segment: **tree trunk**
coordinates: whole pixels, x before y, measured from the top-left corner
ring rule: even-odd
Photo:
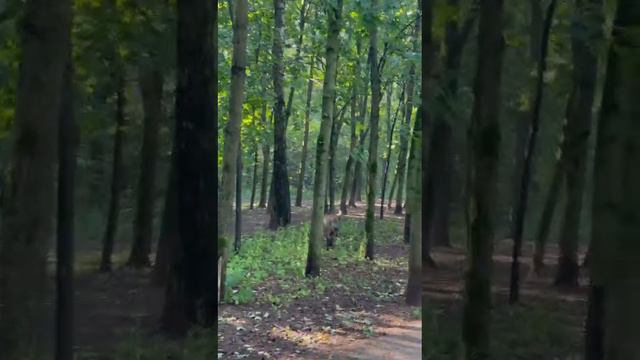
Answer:
[[[336,180],[336,153],[341,129],[343,125],[343,119],[344,113],[350,101],[347,101],[341,110],[335,114],[335,108],[334,111],[334,120],[332,124],[329,152],[329,180],[328,184],[329,204],[328,213],[336,213],[335,203],[337,178]]]
[[[413,109],[413,97],[415,81],[415,65],[412,64],[409,71],[409,76],[406,89],[406,99],[404,113],[404,121],[400,130],[400,143],[398,159],[396,172],[398,176],[396,192],[396,203],[394,213],[397,214],[402,214],[403,192],[404,192],[406,167],[408,151],[411,116]],[[414,41],[414,50],[418,44],[418,40],[417,37]]]
[[[284,0],[274,0],[274,22],[273,47],[272,51],[273,59],[273,81],[275,92],[274,119],[274,140],[273,173],[271,185],[271,190],[274,201],[269,204],[270,215],[269,228],[273,229],[289,225],[291,220],[291,207],[289,181],[287,166],[286,145],[286,133],[287,121],[284,106],[284,94],[283,90],[284,76],[284,57],[283,53],[284,41],[283,37],[284,31],[284,18],[285,4]]]
[[[349,188],[353,181],[353,167],[355,159],[354,154],[357,143],[356,126],[357,122],[356,113],[356,87],[352,87],[353,95],[351,102],[351,117],[350,121],[351,125],[351,134],[349,150],[349,154],[346,165],[341,195],[340,207],[340,211],[343,215],[348,213],[347,204],[347,199]]]
[[[266,208],[269,171],[270,147],[267,140],[262,146],[262,161],[263,159],[262,168],[261,185],[260,194],[260,198],[258,208]],[[262,109],[261,122],[266,129],[268,125],[266,121],[266,102],[265,102]]]
[[[388,198],[389,199],[388,202],[387,208],[389,209],[393,208],[392,207],[393,202],[392,201],[394,193],[396,188],[397,182],[397,173],[394,175],[390,190]]]
[[[385,159],[385,163],[382,186],[381,197],[380,219],[383,219],[384,213],[384,206],[386,187],[391,157],[391,150],[393,142],[393,138],[397,117],[398,111],[404,99],[404,91],[405,89],[403,85],[402,89],[401,96],[400,95],[398,106],[392,120],[391,119],[390,111],[391,107],[391,91],[388,95],[387,111],[389,115],[389,120],[391,124],[387,139],[388,143],[386,155]]]
[[[524,231],[524,223],[528,200],[529,185],[533,171],[532,165],[539,127],[540,113],[542,103],[544,87],[544,73],[546,69],[546,61],[549,37],[552,21],[556,5],[556,1],[552,0],[548,7],[544,25],[541,43],[541,48],[537,74],[536,93],[531,114],[531,128],[527,143],[527,148],[524,160],[520,191],[515,220],[515,227],[514,240],[510,278],[510,290],[509,299],[510,305],[519,301],[520,279],[520,269],[519,258],[521,254]]]
[[[75,123],[73,104],[73,68],[71,51],[68,51],[67,64],[63,81],[58,140],[59,161],[58,166],[57,237],[56,285],[57,290],[56,313],[56,341],[55,360],[74,360],[73,349],[74,336],[73,332],[74,316],[74,208],[74,188],[76,165],[76,155],[79,133]]]
[[[567,198],[563,225],[561,229],[559,243],[560,253],[555,283],[560,286],[577,286],[579,273],[578,252],[580,220],[582,208],[585,184],[588,150],[592,119],[592,110],[594,101],[598,67],[597,54],[592,51],[592,46],[584,41],[582,37],[572,32],[573,75],[574,79],[573,92],[569,100],[567,114],[567,132],[565,152],[566,190]],[[585,0],[578,2],[580,11],[598,19],[602,19],[602,0]],[[592,30],[585,24],[586,18],[581,21],[575,21],[573,25],[577,28],[582,27],[585,32],[593,31],[597,34],[602,34],[602,23],[594,24],[588,24],[599,30]],[[597,7],[601,10],[593,12]]]
[[[116,104],[115,115],[116,127],[114,137],[111,186],[107,223],[104,235],[100,268],[100,272],[110,272],[112,269],[112,257],[119,219],[120,207],[120,198],[122,190],[124,186],[122,182],[122,172],[124,171],[123,156],[123,145],[126,120],[124,112],[125,104],[125,84],[124,75],[122,69],[118,69],[116,76]]]
[[[304,132],[303,145],[301,157],[302,157],[301,162],[297,190],[296,195],[295,206],[302,207],[302,199],[304,187],[304,179],[305,177],[308,148],[309,135],[310,115],[311,103],[313,91],[313,71],[315,60],[315,56],[312,56],[312,59],[309,65],[309,77],[307,85],[307,89],[305,113]]]
[[[141,68],[140,79],[140,85],[145,116],[144,121],[144,130],[141,154],[140,176],[138,186],[137,209],[134,225],[134,240],[128,263],[134,267],[146,267],[150,266],[151,245],[153,233],[153,213],[155,202],[155,182],[158,151],[158,143],[159,127],[162,116],[163,77],[160,70],[154,69],[148,72]]]
[[[427,223],[425,227],[432,245],[439,246],[451,246],[449,238],[449,214],[452,174],[452,159],[453,153],[451,148],[452,136],[452,130],[450,124],[444,120],[440,120],[435,122],[432,132],[428,160],[429,165],[426,176],[427,176],[426,184],[427,188],[425,200],[427,209],[425,214]]]
[[[600,339],[590,339],[596,343],[603,341],[603,359],[639,359],[640,319],[640,277],[638,235],[640,231],[640,192],[636,190],[640,180],[639,164],[640,160],[640,123],[637,116],[640,112],[640,104],[637,100],[637,95],[640,91],[640,84],[637,80],[639,36],[637,30],[640,26],[640,3],[632,0],[619,0],[613,27],[612,41],[609,51],[600,119],[597,134],[597,143],[594,174],[593,212],[592,217],[592,263],[590,267],[593,293],[602,288],[602,314],[595,314],[603,319],[602,329],[592,329],[591,334],[599,335]],[[591,306],[596,307],[598,298],[591,296]]]
[[[371,93],[370,137],[367,170],[367,205],[365,221],[365,234],[366,238],[365,259],[374,260],[374,244],[375,242],[374,231],[376,196],[376,184],[378,163],[379,117],[380,103],[381,99],[380,72],[377,47],[378,33],[377,23],[369,25],[369,62],[371,74]],[[377,0],[372,0],[371,9],[377,9]]]
[[[406,294],[406,303],[411,306],[422,306],[422,244],[423,240],[422,235],[422,154],[422,105],[420,105],[416,114],[416,119],[411,144],[409,160],[408,187],[407,191],[408,195],[407,215],[410,228],[409,271]]]
[[[245,89],[247,56],[246,52],[248,23],[248,1],[244,0],[234,1],[234,10],[235,20],[233,24],[233,50],[230,92],[229,99],[229,119],[224,129],[224,144],[222,164],[222,177],[219,192],[218,214],[231,214],[233,210],[233,202],[237,184],[236,178],[239,173],[238,167],[238,158],[241,147],[241,125],[243,114],[243,106],[245,99]],[[232,215],[218,217],[218,238],[225,238],[225,246],[223,250],[221,273],[221,285],[220,289],[221,299],[224,299],[226,272],[226,264],[230,255],[231,237],[234,232],[234,224]]]
[[[360,157],[357,158],[354,173],[354,179],[351,197],[350,195],[349,205],[356,208],[356,202],[361,202],[361,194],[363,179],[363,162]],[[369,89],[370,76],[368,74],[365,83],[365,94],[362,104],[361,102],[360,121],[363,125],[365,124]],[[363,150],[369,129],[367,127],[360,135],[358,146],[358,151],[360,154]]]
[[[308,0],[303,0],[302,6],[301,6],[298,24],[299,26],[299,34],[298,38],[296,42],[296,53],[295,58],[297,63],[302,62],[301,55],[302,45],[304,37],[304,30],[306,22],[306,13],[308,9]],[[288,120],[291,114],[292,110],[293,102],[295,91],[295,86],[292,84],[290,85],[288,100],[285,107],[285,130],[288,125]],[[299,72],[298,68],[296,64],[291,71],[293,78],[295,78],[298,76]],[[284,12],[284,2],[283,4],[283,14]],[[284,39],[281,40],[284,42]]]
[[[172,257],[179,242],[178,214],[177,173],[176,167],[177,151],[175,140],[172,150],[168,184],[165,196],[165,200],[161,228],[158,240],[157,250],[152,277],[152,283],[155,285],[165,285],[169,274]]]
[[[328,155],[331,127],[331,120],[333,116],[333,107],[336,89],[337,60],[340,42],[339,35],[341,26],[342,0],[337,0],[334,6],[327,3],[328,27],[325,59],[326,63],[322,94],[322,109],[321,122],[316,149],[316,165],[314,179],[314,193],[309,238],[308,256],[305,271],[305,277],[316,277],[320,275],[320,255],[323,233],[323,203],[325,196],[328,165]]]
[[[470,176],[469,230],[470,234],[469,265],[466,276],[465,289],[463,331],[463,340],[466,346],[465,351],[467,360],[490,359],[491,276],[493,247],[495,203],[500,142],[500,125],[499,120],[501,71],[504,43],[502,34],[503,6],[501,0],[485,0],[480,5],[477,70],[474,86],[474,104],[469,132],[471,149]]]
[[[252,210],[254,209],[255,198],[257,187],[258,179],[257,181],[258,163],[259,163],[258,148],[257,143],[254,148],[254,158],[252,176],[252,184],[250,201],[250,205],[249,209]]]
[[[237,166],[235,194],[235,228],[234,245],[234,249],[235,253],[239,253],[241,247],[242,221],[242,178],[243,170],[242,152],[241,145],[240,143],[237,155]]]
[[[556,163],[550,187],[545,202],[536,237],[535,249],[533,263],[535,272],[539,274],[544,266],[545,248],[548,238],[552,221],[554,217],[555,208],[559,198],[559,193],[564,179],[563,158],[562,153]]]
[[[21,49],[18,85],[16,95],[16,109],[13,127],[14,141],[12,146],[11,171],[3,206],[0,253],[0,330],[0,357],[4,360],[17,360],[48,357],[44,353],[48,330],[44,327],[47,313],[46,298],[48,279],[46,270],[49,242],[53,233],[53,220],[55,212],[55,166],[57,150],[57,139],[58,127],[64,72],[70,50],[71,5],[69,0],[51,1],[29,1],[24,4],[24,16],[20,26],[21,38]]]
[[[217,60],[213,49],[217,44],[217,32],[214,26],[214,14],[213,3],[207,0],[192,0],[177,2],[177,59],[176,124],[178,195],[179,245],[174,254],[166,294],[162,318],[162,324],[167,332],[185,336],[190,326],[213,327],[216,323],[216,294],[211,286],[216,280],[216,254],[215,240],[217,236],[217,165],[215,160],[217,155],[217,105],[215,99],[214,87],[217,80],[216,64]]]

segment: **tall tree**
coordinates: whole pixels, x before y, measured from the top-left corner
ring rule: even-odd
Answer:
[[[115,67],[113,76],[116,88],[115,123],[115,128],[112,161],[112,166],[110,196],[106,227],[103,239],[103,243],[100,268],[101,272],[108,272],[112,270],[112,257],[115,239],[117,232],[120,210],[120,198],[124,186],[122,173],[124,169],[123,158],[123,147],[126,123],[125,107],[126,103],[125,85],[125,80],[122,65],[119,61]]]
[[[347,199],[350,188],[353,182],[353,170],[355,159],[355,154],[354,154],[357,144],[357,136],[356,132],[357,128],[357,119],[356,115],[357,109],[357,98],[356,96],[357,86],[353,86],[352,89],[353,92],[350,107],[350,138],[349,153],[345,168],[345,172],[343,180],[340,203],[340,211],[343,215],[348,213],[347,204]],[[359,61],[356,66],[356,73],[359,74]]]
[[[272,180],[270,190],[270,199],[274,199],[268,205],[270,214],[269,227],[273,229],[283,226],[287,226],[291,220],[291,207],[289,181],[287,165],[286,146],[286,135],[287,119],[285,111],[284,92],[283,88],[284,84],[284,22],[285,0],[274,0],[274,26],[272,56],[273,56],[273,82],[275,93],[274,116],[274,147]]]
[[[55,169],[57,142],[58,124],[60,116],[61,90],[63,86],[63,75],[70,50],[71,4],[70,0],[46,1],[27,0],[24,4],[23,17],[20,23],[21,45],[19,80],[17,89],[10,176],[3,202],[0,235],[0,321],[0,359],[17,360],[46,357],[43,353],[46,337],[43,331],[46,319],[47,263],[48,244],[53,233],[53,218],[55,210]]]
[[[520,183],[520,192],[518,200],[518,205],[516,209],[515,229],[510,278],[510,286],[509,303],[516,303],[519,299],[520,277],[520,269],[519,258],[521,254],[524,229],[524,223],[527,206],[532,169],[532,165],[539,128],[540,114],[542,103],[544,88],[544,75],[547,65],[547,57],[549,37],[554,13],[556,5],[556,1],[552,0],[547,9],[541,42],[541,49],[538,64],[536,89],[533,107],[531,111],[530,130],[527,142],[522,175]]]
[[[378,8],[379,4],[377,0],[372,0],[370,9],[368,10],[367,17],[369,17],[367,24],[369,33],[369,53],[368,57],[371,77],[371,103],[369,152],[367,166],[367,205],[365,221],[365,234],[366,238],[365,257],[370,260],[374,260],[374,246],[375,240],[374,231],[376,196],[376,191],[378,159],[378,151],[380,106],[381,96],[380,63],[378,59]],[[409,91],[412,91],[412,87],[409,87]]]
[[[387,95],[387,112],[388,116],[389,128],[387,136],[387,149],[385,159],[385,163],[383,173],[383,177],[381,195],[381,199],[380,218],[383,219],[384,215],[384,204],[387,180],[391,157],[391,153],[393,141],[393,137],[397,118],[398,112],[404,100],[404,91],[405,89],[403,85],[397,108],[392,119],[391,114],[391,91]]]
[[[339,36],[342,19],[342,0],[337,0],[333,3],[327,1],[325,7],[328,18],[328,26],[325,56],[325,73],[323,82],[320,133],[319,131],[316,149],[316,162],[314,180],[314,191],[309,238],[308,256],[305,271],[305,276],[310,277],[320,276],[320,251],[323,234],[324,202],[326,189],[328,165],[328,154],[334,106],[333,106],[336,89],[337,58],[340,45]]]
[[[412,112],[414,107],[413,99],[415,83],[415,75],[416,73],[415,64],[411,63],[409,70],[408,77],[405,93],[406,99],[404,113],[404,120],[400,129],[400,147],[396,171],[398,175],[396,194],[395,214],[402,214],[403,206],[403,195],[405,183],[406,166],[408,153],[410,125]],[[418,17],[414,28],[413,39],[413,52],[419,52],[420,46],[419,40],[420,28],[420,20]],[[373,102],[373,93],[372,100]]]
[[[594,175],[592,230],[592,245],[590,307],[587,332],[587,359],[640,359],[640,348],[637,341],[640,337],[640,307],[640,273],[638,263],[640,256],[640,244],[637,237],[640,232],[640,194],[637,190],[637,185],[640,181],[640,169],[637,165],[640,161],[640,123],[637,118],[640,112],[638,72],[640,68],[640,38],[637,30],[640,26],[640,3],[632,0],[618,0],[607,64],[607,71],[597,135]]]
[[[142,96],[144,113],[144,126],[141,153],[140,174],[137,192],[137,209],[134,224],[134,238],[129,259],[129,265],[136,267],[145,267],[150,266],[150,259],[153,230],[153,213],[155,201],[154,197],[156,178],[156,171],[158,156],[158,145],[159,127],[162,120],[162,112],[163,76],[160,70],[155,67],[148,70],[141,68],[139,82]]]
[[[422,244],[423,240],[422,235],[422,175],[422,146],[423,126],[422,105],[419,105],[416,117],[410,148],[408,177],[407,182],[408,203],[409,213],[411,214],[410,229],[409,271],[406,293],[406,304],[414,306],[421,306],[422,302]]]
[[[594,51],[594,45],[601,44],[603,19],[602,10],[602,0],[577,0],[576,5],[580,17],[574,19],[571,41],[573,64],[573,88],[567,106],[567,118],[565,144],[563,151],[567,198],[563,222],[560,233],[559,243],[560,253],[555,281],[556,285],[571,286],[577,286],[579,271],[578,256],[579,230],[585,184],[588,149],[592,118],[592,110],[594,101],[598,68],[598,53]],[[589,43],[584,39],[587,33]]]
[[[241,148],[240,130],[242,119],[242,112],[245,99],[245,89],[247,56],[246,52],[248,20],[248,1],[244,0],[234,1],[233,42],[233,54],[231,70],[231,84],[229,100],[229,119],[224,129],[225,137],[222,164],[222,178],[219,193],[218,214],[231,214],[233,210],[233,201],[236,190],[236,177],[238,173],[238,159]],[[234,232],[233,216],[219,216],[218,221],[218,238],[226,238],[222,259],[220,296],[224,299],[226,272],[226,264],[229,258],[229,247],[231,243],[231,237]]]
[[[74,326],[74,218],[74,193],[76,162],[76,155],[79,133],[75,123],[73,96],[73,67],[71,51],[69,50],[63,82],[58,135],[58,189],[57,212],[57,251],[56,274],[57,289],[56,314],[56,341],[55,360],[73,360]]]
[[[313,91],[313,74],[315,58],[313,54],[309,66],[309,72],[307,86],[304,127],[303,144],[301,158],[301,162],[297,187],[295,205],[299,207],[302,206],[302,200],[304,184],[305,172],[306,172],[309,135],[310,117],[311,103]]]
[[[469,265],[466,276],[465,289],[463,332],[467,360],[490,359],[490,332],[491,282],[494,226],[495,202],[500,141],[500,128],[498,116],[500,112],[500,92],[501,74],[504,40],[502,35],[503,5],[502,0],[486,0],[481,2],[480,7],[477,66],[474,87],[474,102],[469,132],[470,150],[472,157],[470,165],[470,200],[468,212],[470,240],[469,247]]]
[[[213,50],[217,36],[215,27],[213,2],[206,0],[182,0],[177,3],[177,60],[176,131],[179,243],[173,256],[162,318],[162,322],[166,331],[182,335],[193,325],[208,327],[215,326],[217,298],[212,286],[216,278],[215,264],[217,259],[215,242],[218,234],[217,223],[217,122],[216,118],[217,106],[214,89],[217,78],[215,66],[217,60]]]

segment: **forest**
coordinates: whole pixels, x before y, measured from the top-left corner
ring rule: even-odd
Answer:
[[[636,0],[220,0],[0,0],[0,360],[311,359],[529,359],[640,360],[640,190],[640,102],[640,3]]]

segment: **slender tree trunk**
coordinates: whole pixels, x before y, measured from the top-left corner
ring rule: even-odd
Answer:
[[[258,180],[257,181],[258,168],[259,158],[258,151],[258,147],[257,142],[254,146],[254,160],[253,165],[252,180],[252,184],[250,202],[250,210],[254,209],[255,198]]]
[[[381,85],[377,43],[378,39],[378,29],[376,23],[369,25],[369,60],[371,75],[371,101],[370,132],[369,153],[367,167],[367,205],[365,221],[365,234],[366,238],[365,259],[374,260],[374,247],[375,239],[374,232],[376,193],[376,185],[378,162],[379,120],[380,103],[381,99]],[[371,9],[376,9],[378,5],[377,0],[372,0]]]
[[[313,71],[315,60],[315,56],[313,56],[309,65],[309,77],[307,85],[306,105],[305,109],[304,132],[301,164],[300,167],[298,183],[296,195],[295,206],[302,207],[302,199],[304,187],[304,179],[305,177],[308,148],[311,104],[313,89]]]
[[[392,181],[390,190],[388,198],[389,199],[388,202],[387,208],[389,209],[393,208],[392,207],[393,202],[392,201],[394,193],[396,188],[397,182],[397,174],[398,173],[394,174],[393,181]]]
[[[337,0],[334,6],[327,4],[328,27],[325,58],[326,63],[322,94],[322,112],[320,130],[318,137],[316,149],[316,165],[314,179],[314,191],[309,240],[308,256],[305,271],[305,277],[316,277],[320,275],[320,255],[323,232],[323,203],[325,196],[328,165],[328,155],[333,107],[336,90],[337,59],[339,50],[339,35],[341,26],[342,0]]]
[[[239,146],[237,157],[237,167],[235,195],[236,195],[235,208],[235,228],[234,245],[234,249],[235,253],[239,253],[241,247],[242,211],[242,176],[243,172],[242,155],[241,143]]]
[[[0,357],[4,360],[18,360],[47,357],[44,352],[47,337],[45,333],[47,280],[46,270],[49,242],[53,233],[53,220],[55,212],[55,169],[58,127],[64,72],[70,50],[71,5],[69,0],[51,1],[35,1],[29,0],[24,3],[24,18],[20,23],[21,45],[19,79],[16,95],[16,108],[13,127],[14,141],[12,146],[11,171],[3,206],[2,226],[0,230],[0,318]]]
[[[175,139],[171,156],[171,163],[169,171],[169,177],[167,189],[165,195],[165,200],[161,228],[158,240],[157,250],[152,277],[152,283],[155,285],[165,285],[167,281],[173,256],[179,244],[178,206],[177,169],[177,151]]]
[[[361,194],[362,184],[364,180],[363,177],[363,162],[359,157],[356,162],[354,173],[354,179],[351,197],[350,195],[349,206],[356,207],[356,202],[361,201]],[[366,123],[366,117],[368,98],[370,81],[370,77],[368,73],[365,83],[365,94],[362,104],[361,102],[360,121],[363,125]],[[369,128],[366,128],[360,135],[358,146],[358,151],[361,152],[364,147]]]
[[[591,44],[585,42],[581,36],[572,33],[573,73],[574,78],[573,93],[568,104],[567,119],[567,132],[565,152],[566,186],[567,198],[563,225],[561,229],[559,243],[560,253],[555,281],[556,285],[565,286],[577,286],[579,273],[578,252],[580,220],[582,209],[586,175],[589,141],[592,119],[592,110],[594,101],[598,67],[597,53],[593,52]],[[602,0],[578,1],[578,11],[584,16],[594,17],[602,21]],[[595,24],[589,23],[593,30],[585,25],[586,18],[574,22],[576,28],[582,27],[587,33],[591,31],[602,36],[602,23]],[[597,35],[594,41],[602,41]],[[600,11],[592,12],[599,7]]]
[[[490,359],[491,278],[493,246],[495,203],[500,142],[500,125],[499,120],[501,71],[504,42],[502,34],[503,5],[501,0],[486,0],[480,3],[480,11],[478,45],[478,58],[474,88],[474,104],[469,132],[472,158],[470,164],[470,206],[468,212],[470,238],[469,265],[466,276],[465,289],[463,331],[463,340],[466,346],[466,360]]]
[[[432,132],[428,160],[429,165],[426,176],[426,187],[427,187],[425,199],[426,205],[426,228],[431,245],[450,247],[449,230],[450,184],[452,180],[452,151],[451,147],[452,137],[452,132],[451,127],[447,121],[440,120],[435,122]]]
[[[347,204],[347,199],[349,188],[353,181],[353,167],[355,159],[354,157],[354,153],[357,143],[356,126],[357,122],[356,113],[356,87],[354,86],[352,90],[353,92],[351,102],[351,117],[350,121],[351,125],[351,134],[349,150],[349,154],[346,165],[342,188],[340,206],[340,211],[343,215],[348,213]]]
[[[422,244],[423,240],[422,235],[422,154],[422,105],[419,105],[416,115],[415,125],[411,142],[411,147],[409,159],[408,188],[407,211],[409,217],[410,233],[409,268],[409,274],[405,300],[408,305],[415,306],[422,306]]]
[[[391,157],[391,150],[393,142],[393,138],[397,117],[398,111],[404,99],[404,87],[403,85],[401,94],[399,100],[398,106],[392,120],[391,119],[390,111],[391,109],[391,93],[388,94],[388,102],[387,111],[389,115],[389,120],[391,124],[387,140],[388,141],[383,178],[382,185],[381,198],[380,219],[383,219],[384,213],[384,204],[386,188],[387,180]]]
[[[299,26],[299,34],[298,38],[296,42],[296,53],[295,58],[297,63],[301,63],[302,61],[301,55],[302,45],[304,37],[304,30],[306,22],[306,13],[309,7],[308,0],[303,0],[302,6],[301,6],[298,24]],[[292,110],[293,102],[295,91],[295,87],[292,83],[289,90],[289,94],[285,109],[285,129],[288,125],[288,120],[291,114]],[[296,63],[291,72],[294,78],[298,76],[299,72],[298,68]]]
[[[140,78],[140,85],[145,115],[143,140],[141,154],[140,176],[138,185],[137,210],[134,225],[134,238],[129,259],[129,265],[136,267],[146,267],[150,266],[151,245],[153,233],[153,218],[156,169],[158,150],[158,143],[159,127],[162,115],[163,76],[159,70],[152,69],[149,73],[141,69]]]
[[[640,91],[640,84],[637,80],[639,36],[637,30],[640,26],[640,3],[632,0],[619,0],[613,25],[612,42],[609,50],[600,121],[598,127],[595,163],[592,223],[592,263],[590,267],[593,295],[601,290],[602,300],[592,295],[590,307],[594,308],[592,319],[602,319],[602,329],[595,324],[586,333],[592,335],[591,340],[594,347],[603,341],[603,356],[595,359],[640,359],[640,348],[637,343],[640,338],[640,306],[640,277],[638,235],[640,231],[640,192],[636,191],[640,179],[640,152],[639,123],[640,104],[636,96]]]
[[[540,116],[544,87],[544,73],[546,69],[546,61],[549,37],[552,21],[556,5],[556,1],[552,0],[548,7],[541,42],[540,58],[538,62],[536,93],[531,115],[531,128],[526,150],[521,181],[521,187],[516,215],[515,231],[510,278],[510,290],[509,299],[510,305],[519,301],[520,279],[520,267],[519,258],[521,254],[524,231],[524,223],[528,200],[529,184],[531,179],[532,165],[539,126]]]
[[[394,213],[397,214],[402,214],[402,207],[405,182],[406,169],[408,150],[411,116],[413,109],[413,97],[415,81],[415,65],[412,64],[409,71],[409,78],[407,82],[406,93],[406,99],[404,113],[404,121],[400,130],[400,143],[398,159],[396,173],[397,171],[398,176],[396,192],[396,203]],[[417,45],[417,37],[414,41],[414,49]]]
[[[74,360],[73,350],[74,336],[73,326],[74,322],[74,207],[74,188],[76,164],[76,155],[79,133],[75,123],[73,104],[73,68],[71,51],[68,51],[67,64],[63,81],[58,138],[59,163],[58,168],[57,232],[56,293],[57,297],[56,306],[56,341],[55,360]]]
[[[237,184],[236,178],[239,174],[238,163],[238,158],[241,147],[241,126],[245,96],[245,89],[247,57],[246,49],[248,33],[248,1],[244,0],[234,1],[234,12],[235,18],[233,24],[233,49],[229,103],[229,119],[224,129],[224,144],[222,164],[222,177],[219,192],[218,214],[231,214],[233,210],[233,204],[234,196],[239,189],[235,188]],[[221,298],[224,298],[225,291],[226,265],[230,255],[231,238],[234,233],[234,224],[232,216],[219,216],[218,221],[218,238],[224,238],[226,245],[223,250],[221,273],[221,285],[220,290]]]
[[[545,248],[551,227],[551,224],[554,217],[555,208],[558,201],[560,192],[564,178],[563,159],[561,154],[559,160],[557,160],[552,178],[550,187],[546,198],[537,233],[535,247],[533,263],[535,272],[539,274],[544,266]]]
[[[284,71],[283,56],[284,41],[283,37],[284,31],[284,18],[285,4],[284,0],[274,0],[274,27],[272,57],[273,55],[273,81],[275,92],[274,121],[274,140],[273,173],[271,185],[271,191],[274,201],[269,203],[269,210],[270,215],[269,226],[272,229],[289,225],[291,220],[291,207],[289,181],[287,166],[286,145],[286,136],[287,118],[286,118],[283,87],[284,79]]]
[[[329,213],[336,213],[335,203],[337,178],[336,180],[336,153],[341,129],[343,125],[343,117],[346,109],[350,102],[348,100],[343,106],[341,110],[336,115],[334,108],[334,121],[332,125],[329,152],[329,181],[328,185],[329,203],[329,207],[328,209]]]
[[[116,128],[114,136],[111,185],[109,206],[107,218],[107,223],[104,235],[100,268],[101,272],[110,272],[112,269],[112,257],[119,219],[120,207],[120,198],[122,190],[124,186],[122,182],[122,172],[124,171],[123,156],[123,146],[126,121],[124,112],[125,102],[125,84],[123,70],[118,68],[116,76],[116,105],[115,114]]]
[[[268,186],[269,170],[270,148],[268,141],[264,141],[266,142],[262,146],[262,171],[260,193],[260,198],[258,208],[266,208],[267,200],[267,192]],[[264,103],[262,109],[261,122],[265,128],[268,126],[266,119],[266,103]]]
[[[217,107],[214,90],[217,79],[216,65],[217,59],[213,50],[217,43],[217,31],[215,27],[213,3],[207,0],[191,0],[177,2],[177,68],[176,123],[179,236],[180,242],[173,256],[161,323],[167,332],[185,336],[190,326],[213,327],[216,322],[216,294],[211,287],[216,277],[216,257],[215,240],[218,234],[217,215],[217,121],[216,117]],[[236,23],[242,22],[240,12],[236,12]],[[246,5],[246,1],[236,1],[242,3]]]

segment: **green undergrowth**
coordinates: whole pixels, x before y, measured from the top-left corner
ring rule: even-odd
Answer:
[[[335,248],[328,250],[323,247],[321,255],[321,277],[308,279],[304,275],[307,257],[309,224],[293,226],[273,232],[261,232],[243,238],[240,252],[232,256],[228,264],[226,281],[227,289],[225,296],[226,301],[233,304],[266,303],[277,305],[313,295],[318,296],[323,294],[330,285],[323,274],[325,265],[347,266],[364,263],[364,227],[362,222],[345,218],[341,223]],[[376,240],[379,245],[394,241],[401,242],[400,223],[389,220],[376,221]],[[380,259],[375,262],[383,267],[387,260]]]
[[[573,324],[561,313],[552,309],[545,309],[534,307],[527,307],[502,305],[492,312],[491,345],[491,358],[497,360],[511,360],[515,359],[528,360],[550,359],[565,360],[576,360],[581,359],[581,333],[579,329],[580,324]],[[455,316],[449,312],[445,312],[435,304],[428,302],[423,302],[423,329],[422,352],[424,360],[464,360],[464,348],[461,337],[461,327],[462,321],[461,308],[457,308]]]

